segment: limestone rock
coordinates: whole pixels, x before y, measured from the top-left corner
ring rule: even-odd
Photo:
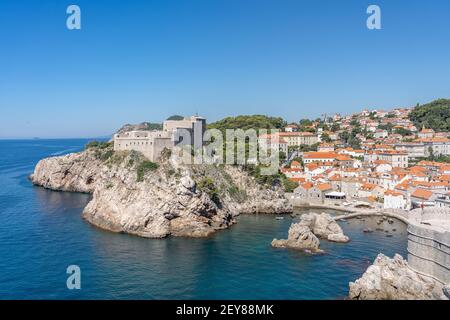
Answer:
[[[335,242],[348,242],[350,239],[346,236],[344,234],[342,229],[334,219],[329,214],[323,213],[321,214],[311,213],[309,214],[304,214],[302,215],[299,223],[310,228],[314,234],[320,238]]]
[[[44,159],[39,162],[30,178],[34,184],[54,190],[91,193],[92,199],[83,211],[83,218],[100,228],[116,232],[127,233],[150,238],[161,238],[169,236],[206,237],[218,230],[226,228],[236,222],[235,216],[241,213],[284,213],[291,212],[292,208],[281,190],[267,190],[258,185],[245,171],[229,166],[224,168],[212,165],[184,165],[176,158],[163,159],[156,170],[146,172],[142,179],[137,180],[137,165],[146,159],[139,152],[114,152],[110,146],[106,148],[90,148],[82,152]],[[197,188],[197,182],[206,177],[210,177],[220,191],[219,198],[212,200],[208,193]]]
[[[294,249],[307,250],[313,252],[320,252],[321,250],[319,249],[320,243],[319,239],[312,233],[310,228],[299,223],[293,223],[290,228],[288,234],[288,240],[282,240],[274,239],[271,246],[281,248],[290,248]]]
[[[366,271],[361,278],[349,284],[350,289],[349,294],[350,299],[367,300],[424,300],[443,299],[442,289],[442,285],[430,278],[422,276],[408,267],[407,261],[397,254],[391,259],[380,253],[372,264]]]
[[[343,234],[339,234],[335,233],[337,234],[332,234],[328,235],[327,240],[330,241],[335,242],[346,243],[350,241],[349,237]]]

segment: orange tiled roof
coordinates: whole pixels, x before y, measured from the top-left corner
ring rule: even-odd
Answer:
[[[397,184],[395,187],[395,189],[406,191],[407,191],[409,187],[408,184],[404,183],[400,183],[402,184]]]
[[[374,164],[378,165],[385,164],[389,164],[389,162],[385,160],[376,160],[375,159]]]
[[[301,185],[303,188],[307,190],[313,187],[313,184],[311,182],[307,182]]]
[[[431,197],[433,193],[431,191],[422,189],[416,189],[412,194],[412,196],[418,198],[422,199],[427,200]]]
[[[291,162],[291,167],[294,166],[301,166],[301,163],[297,161],[296,162],[295,160]]]
[[[338,155],[336,158],[336,160],[341,161],[348,161],[352,160],[349,156],[345,155]]]
[[[304,153],[303,158],[308,159],[333,159],[337,157],[337,154],[333,152],[306,152],[308,153]]]
[[[303,183],[307,180],[304,178],[290,178],[288,179],[294,182]]]
[[[318,184],[317,187],[320,191],[324,191],[332,189],[331,185],[327,183],[322,183],[324,184]]]
[[[328,179],[331,181],[339,181],[341,180],[341,176],[339,174],[335,174]]]
[[[374,184],[368,183],[364,183],[361,187],[362,190],[365,190],[370,191],[374,189],[376,187],[378,187]]]
[[[314,163],[310,163],[305,165],[308,170],[313,170],[318,168],[319,166],[318,164]]]
[[[423,167],[421,166],[412,166],[414,167],[410,167],[409,170],[415,172],[415,171],[419,171],[423,172],[427,170]]]
[[[402,194],[393,190],[388,190],[386,191],[385,191],[384,195],[387,196],[387,195],[394,196],[403,196]]]
[[[421,166],[430,166],[437,167],[441,168],[442,166],[446,166],[445,164],[437,162],[431,161],[421,160],[423,161],[421,161],[416,165]]]
[[[443,174],[445,175],[441,175],[436,178],[441,181],[445,181],[449,182],[450,180],[450,174]]]

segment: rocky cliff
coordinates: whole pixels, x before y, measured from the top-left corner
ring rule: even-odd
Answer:
[[[240,213],[286,213],[292,211],[292,207],[284,197],[281,188],[268,189],[256,183],[245,171],[233,166],[199,165],[183,165],[168,152],[159,164],[150,163],[139,152],[113,152],[111,144],[103,144],[78,153],[45,159],[39,162],[30,178],[34,184],[54,190],[92,193],[92,199],[83,212],[83,217],[92,224],[104,229],[152,238],[161,238],[171,235],[176,236],[205,237],[218,230],[226,228],[235,223],[235,217]]]
[[[409,268],[407,261],[397,254],[393,259],[391,259],[380,253],[373,264],[367,270],[361,278],[349,284],[350,288],[349,295],[350,299],[367,300],[428,300],[445,299],[442,285],[433,279],[421,275]]]

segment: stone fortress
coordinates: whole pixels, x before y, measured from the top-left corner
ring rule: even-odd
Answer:
[[[199,116],[192,116],[179,120],[166,120],[163,124],[163,130],[145,131],[131,131],[114,135],[114,151],[127,151],[134,150],[143,153],[149,160],[154,162],[158,161],[162,151],[166,149],[172,150],[176,146],[190,145],[195,149],[203,147],[203,135],[206,129],[206,119]]]
[[[409,213],[408,236],[408,263],[411,268],[420,274],[430,276],[444,285],[450,284],[450,209],[438,208],[426,208],[422,209],[415,209]]]

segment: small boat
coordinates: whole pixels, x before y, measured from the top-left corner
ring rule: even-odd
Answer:
[[[285,218],[281,216],[278,216],[274,219],[278,220],[282,220]]]

